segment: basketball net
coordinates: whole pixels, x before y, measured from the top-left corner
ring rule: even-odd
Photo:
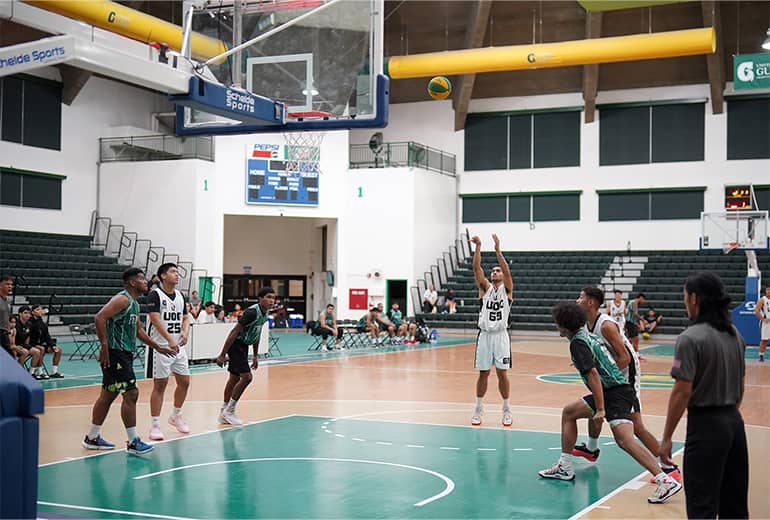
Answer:
[[[728,254],[735,250],[739,245],[739,243],[735,241],[730,241],[732,242],[727,242],[723,243],[723,252],[724,254]]]
[[[287,173],[309,173],[314,172],[321,173],[320,164],[320,153],[321,145],[325,135],[323,132],[305,131],[299,132],[284,132],[284,137],[286,144],[286,154],[287,160],[286,169]]]

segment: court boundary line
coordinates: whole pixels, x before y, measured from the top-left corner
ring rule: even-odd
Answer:
[[[288,415],[258,420],[246,423],[239,427],[232,426],[225,428],[184,435],[183,437],[178,437],[169,439],[165,439],[161,441],[152,441],[153,445],[160,444],[164,444],[206,435],[241,429],[244,427],[298,416],[300,414],[288,414]],[[38,465],[38,468],[41,468],[53,465],[65,463],[123,452],[122,448],[112,450],[104,450],[97,453],[42,464]],[[128,453],[127,456],[133,456]]]
[[[67,509],[71,509],[118,514],[161,519],[176,520],[194,520],[193,518],[162,515],[121,510],[117,510],[87,506],[82,506],[71,504],[65,504],[42,501],[38,501],[37,504],[38,504],[50,507],[58,507]]]
[[[324,457],[267,457],[265,458],[241,459],[209,462],[171,468],[139,476],[132,477],[132,480],[141,480],[173,472],[194,468],[234,463],[255,462],[292,461],[315,461],[348,462],[388,466],[393,467],[410,469],[430,474],[439,478],[445,482],[446,486],[443,491],[418,502],[413,505],[419,507],[440,499],[450,494],[455,488],[454,482],[448,477],[433,470],[410,465],[389,462],[360,459],[334,458]]]
[[[576,520],[580,517],[590,512],[611,498],[617,495],[621,492],[627,489],[630,489],[630,484],[649,474],[650,473],[646,470],[628,481],[611,492],[568,518],[568,520]],[[684,446],[672,454],[672,458],[680,455],[685,450]]]

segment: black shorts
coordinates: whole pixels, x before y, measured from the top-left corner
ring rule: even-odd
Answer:
[[[228,371],[233,374],[240,375],[240,374],[249,373],[251,369],[248,362],[248,352],[249,346],[236,338],[228,351]]]
[[[129,390],[136,389],[136,377],[133,368],[133,363],[134,353],[129,351],[114,349],[109,349],[109,366],[106,368],[102,367],[103,378],[102,383],[103,388],[109,392],[122,394]]]
[[[627,384],[604,389],[605,420],[608,422],[615,420],[626,420],[631,421],[631,412],[634,405],[635,395],[632,386]],[[583,401],[595,412],[596,408],[595,400],[593,394],[589,394],[583,397]]]
[[[627,338],[632,339],[630,338],[638,337],[639,333],[639,329],[637,324],[629,322],[626,322],[625,327],[626,334]]]
[[[368,332],[366,326],[357,326],[356,329],[356,331],[360,333],[364,333]]]

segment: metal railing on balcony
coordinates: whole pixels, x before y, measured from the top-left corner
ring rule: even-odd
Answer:
[[[383,143],[380,153],[374,153],[368,144],[350,144],[350,169],[369,168],[417,167],[452,176],[456,174],[456,159],[455,155],[414,142],[397,142],[393,143]]]
[[[100,138],[100,161],[105,162],[128,161],[146,161],[192,159],[198,159],[210,161],[214,161],[214,139],[210,136],[204,136],[180,137],[168,135],[149,135],[109,138]]]

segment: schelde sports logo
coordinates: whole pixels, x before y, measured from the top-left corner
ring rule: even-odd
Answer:
[[[0,69],[25,65],[36,63],[43,64],[54,59],[59,59],[66,56],[66,49],[62,46],[57,46],[32,50],[31,52],[21,52],[8,56],[4,56],[0,53]]]
[[[750,61],[746,61],[738,65],[737,70],[737,76],[740,81],[749,82],[753,81],[755,78],[754,67],[754,63]]]
[[[253,114],[255,111],[255,101],[253,97],[246,93],[236,91],[231,89],[227,89],[226,94],[226,107],[232,110]]]

